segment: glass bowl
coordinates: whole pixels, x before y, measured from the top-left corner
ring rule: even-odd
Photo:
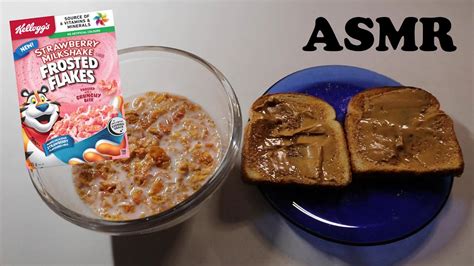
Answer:
[[[222,142],[220,157],[216,168],[208,180],[199,190],[177,205],[166,211],[140,219],[124,221],[110,221],[102,219],[94,213],[79,197],[74,187],[70,166],[52,167],[29,171],[30,177],[37,191],[46,204],[55,212],[65,219],[79,226],[93,230],[119,235],[146,233],[161,230],[177,224],[192,216],[197,211],[199,206],[215,192],[229,174],[237,158],[242,136],[242,121],[239,103],[231,86],[223,74],[212,65],[200,57],[185,51],[167,47],[155,46],[141,46],[119,50],[121,82],[124,99],[148,91],[164,91],[183,96],[202,106],[214,120],[221,136]]]

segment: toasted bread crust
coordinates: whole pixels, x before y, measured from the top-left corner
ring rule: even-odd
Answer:
[[[351,179],[350,165],[349,163],[347,146],[345,141],[344,132],[341,125],[335,120],[336,114],[333,108],[326,102],[318,98],[304,94],[290,93],[283,93],[279,94],[265,95],[255,101],[250,110],[250,120],[245,128],[242,155],[242,178],[245,182],[263,184],[294,184],[308,186],[332,186],[337,187],[344,186],[350,183]],[[343,174],[338,180],[325,180],[321,178],[306,178],[289,174],[274,176],[270,176],[261,169],[255,146],[262,142],[270,133],[269,129],[273,126],[269,121],[261,118],[261,114],[257,111],[264,105],[269,103],[273,99],[277,99],[284,102],[292,102],[310,105],[311,109],[321,122],[323,122],[331,133],[337,146],[337,157],[340,161],[340,167]]]
[[[346,136],[348,145],[352,170],[355,175],[386,175],[390,174],[399,175],[453,175],[458,176],[462,174],[464,167],[464,163],[461,150],[455,134],[453,123],[450,117],[440,110],[440,105],[437,99],[431,94],[422,89],[413,87],[383,87],[377,88],[369,89],[360,93],[353,97],[349,103],[345,123]],[[422,166],[416,167],[408,166],[402,163],[396,165],[380,162],[371,162],[362,157],[358,146],[357,138],[361,138],[358,128],[358,124],[361,119],[363,112],[366,98],[375,95],[381,95],[392,90],[416,90],[421,92],[429,99],[430,103],[429,112],[437,112],[441,118],[440,120],[443,122],[442,127],[449,141],[449,145],[455,152],[450,154],[445,163],[441,162],[433,167],[431,166]]]

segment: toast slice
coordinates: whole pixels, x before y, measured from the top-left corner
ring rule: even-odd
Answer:
[[[440,110],[440,105],[437,99],[428,92],[422,89],[410,87],[384,87],[366,90],[353,97],[349,103],[345,123],[347,141],[351,158],[352,173],[365,175],[370,174],[423,175],[461,175],[464,167],[462,153],[454,131],[453,122],[449,116]]]
[[[343,129],[339,122],[335,120],[336,115],[334,109],[326,102],[318,98],[303,94],[274,94],[261,96],[252,106],[250,112],[250,120],[245,130],[242,157],[242,169],[244,181],[255,183],[290,184],[295,184],[311,186],[345,186],[351,182],[351,174],[348,153]]]

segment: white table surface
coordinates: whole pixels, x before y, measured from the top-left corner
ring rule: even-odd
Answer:
[[[4,3],[0,4],[1,98],[1,174],[0,179],[1,235],[0,264],[50,264],[185,265],[366,265],[400,264],[423,265],[473,265],[473,144],[474,123],[473,118],[473,12],[472,1],[448,1],[444,4],[431,1],[339,1],[296,3],[203,2],[199,3],[118,3],[93,1],[80,3]],[[138,237],[112,237],[80,228],[55,215],[41,200],[35,191],[24,168],[15,90],[15,83],[8,20],[47,15],[64,14],[112,8],[115,15],[119,48],[141,45],[164,45],[184,49],[202,56],[220,69],[231,82],[241,103],[245,122],[250,103],[271,85],[282,77],[297,70],[316,65],[343,64],[364,67],[387,75],[402,83],[426,88],[440,100],[443,109],[454,119],[456,131],[463,150],[466,164],[464,175],[456,180],[448,203],[436,219],[427,227],[407,239],[391,244],[372,247],[355,247],[336,244],[316,238],[289,224],[273,210],[254,187],[242,184],[236,170],[221,188],[196,216],[180,225],[165,231]],[[377,52],[373,49],[363,52],[303,52],[301,48],[306,44],[317,16],[323,16],[330,21],[341,41],[344,37],[344,24],[350,18],[356,16],[372,17],[389,16],[398,24],[406,16],[444,16],[450,18],[453,25],[451,33],[458,48],[456,52],[403,52],[399,51]]]

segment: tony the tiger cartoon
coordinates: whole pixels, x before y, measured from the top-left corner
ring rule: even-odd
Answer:
[[[54,155],[50,156],[45,155],[43,144],[45,143],[54,125],[60,118],[60,103],[55,101],[50,101],[47,96],[49,89],[48,87],[43,85],[39,90],[32,90],[22,89],[21,94],[25,101],[20,106],[20,113],[22,124],[22,130],[24,149],[28,167],[32,168],[37,165],[42,163],[59,161]]]

